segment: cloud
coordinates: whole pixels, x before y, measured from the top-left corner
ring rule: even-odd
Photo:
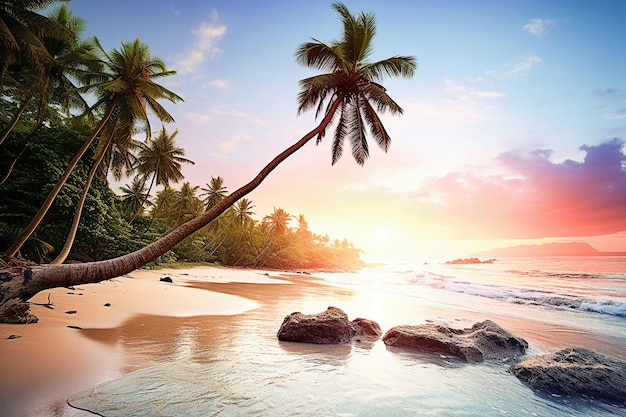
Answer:
[[[601,104],[597,106],[597,109],[605,110],[614,106],[623,105],[622,103],[626,102],[626,91],[616,88],[606,88],[594,91],[593,95],[601,100]],[[617,119],[622,119],[626,118],[626,107],[622,107],[603,116],[604,119],[612,120]]]
[[[227,139],[221,142],[217,146],[218,152],[209,152],[209,155],[222,158],[228,155],[233,153],[240,143],[249,140],[253,137],[245,133],[234,133]]]
[[[626,108],[623,108],[615,112],[607,114],[604,117],[604,119],[610,119],[608,120],[617,119],[622,119],[626,118]]]
[[[502,79],[517,78],[524,76],[534,69],[534,68],[543,61],[539,56],[533,55],[516,61],[507,63],[497,70],[491,70],[486,73],[490,76]]]
[[[563,23],[564,23],[568,20],[560,19],[549,19],[535,18],[530,20],[529,22],[521,27],[526,31],[538,38],[542,38],[546,36],[549,31]]]
[[[204,84],[205,86],[218,88],[223,89],[225,89],[229,87],[229,83],[225,80],[221,79],[216,79],[208,82]]]
[[[213,23],[205,22],[201,23],[197,28],[192,31],[196,38],[195,44],[176,59],[176,64],[179,74],[193,73],[198,71],[199,66],[204,61],[207,56],[214,57],[222,51],[216,45],[219,40],[224,36],[228,28],[224,25],[217,25],[219,17],[216,11],[213,11],[212,16]]]
[[[495,162],[507,175],[482,175],[477,172],[454,172],[432,180],[414,193],[412,203],[418,217],[449,226],[450,237],[459,238],[526,238],[588,236],[616,233],[626,230],[626,157],[623,140],[617,138],[596,146],[585,145],[579,148],[585,155],[582,161],[566,160],[557,164],[551,161],[552,151],[539,149],[523,155],[513,152],[507,152],[499,155]]]

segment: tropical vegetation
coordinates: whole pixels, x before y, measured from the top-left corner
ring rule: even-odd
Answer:
[[[255,221],[254,204],[247,197],[279,164],[314,138],[320,143],[328,129],[335,127],[331,147],[333,165],[341,156],[347,140],[356,163],[363,165],[369,155],[368,134],[386,151],[391,140],[378,115],[382,113],[401,114],[402,110],[379,82],[386,76],[411,77],[417,67],[413,57],[400,56],[369,63],[376,24],[373,14],[352,15],[343,4],[332,4],[343,24],[343,35],[329,45],[315,40],[305,43],[295,52],[297,62],[323,72],[299,82],[298,114],[314,107],[320,124],[268,163],[250,182],[230,193],[222,177],[211,177],[204,188],[184,181],[177,189],[170,185],[183,180],[182,165],[193,163],[175,143],[178,130],[169,133],[164,124],[153,138],[149,115],[166,124],[174,121],[160,101],[181,102],[180,96],[156,83],[155,79],[175,74],[138,39],[106,52],[97,38],[80,40],[80,21],[63,5],[48,17],[33,18],[36,8],[50,6],[54,1],[23,2],[3,1],[0,7],[0,22],[14,31],[0,31],[1,73],[0,127],[6,140],[0,145],[0,172],[5,180],[0,187],[0,247],[7,261],[13,262],[15,256],[38,263],[0,269],[0,319],[10,310],[24,312],[23,303],[42,289],[96,282],[122,275],[146,264],[183,260],[272,268],[353,268],[361,266],[360,251],[346,240],[340,241],[310,232],[304,214],[296,217],[279,208]],[[109,177],[130,179],[117,195],[110,187]],[[53,65],[55,76],[71,80],[72,84],[46,80]],[[86,106],[85,94],[94,98],[94,104]]]

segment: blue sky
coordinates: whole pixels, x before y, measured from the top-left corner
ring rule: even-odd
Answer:
[[[279,207],[294,215],[305,214],[313,231],[351,241],[366,251],[366,259],[410,259],[459,257],[478,250],[512,244],[586,240],[602,250],[626,250],[626,163],[623,139],[626,135],[626,56],[624,52],[626,1],[345,1],[352,13],[371,12],[376,15],[378,29],[372,61],[396,55],[415,55],[420,68],[413,79],[384,80],[390,94],[405,110],[404,116],[382,118],[393,140],[387,155],[371,144],[371,158],[360,168],[346,155],[331,168],[329,143],[310,144],[283,164],[250,196],[258,219]],[[138,38],[179,74],[161,82],[184,98],[186,102],[167,106],[177,121],[167,129],[179,129],[178,143],[197,164],[183,168],[187,182],[203,186],[214,176],[222,176],[231,192],[252,178],[269,160],[316,126],[313,113],[296,116],[297,81],[315,73],[296,64],[292,56],[299,44],[314,38],[328,43],[339,36],[342,28],[330,1],[108,1],[72,0],[70,8],[87,22],[87,35],[96,35],[107,50]]]

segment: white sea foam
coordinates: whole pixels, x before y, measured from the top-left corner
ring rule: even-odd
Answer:
[[[490,268],[474,265],[447,267],[443,266],[426,271],[417,271],[404,279],[411,285],[424,286],[474,296],[520,304],[538,305],[550,308],[566,309],[605,314],[626,318],[626,273],[577,271],[555,271],[548,268],[540,269],[526,261],[529,265],[529,269],[508,269],[506,262]],[[571,268],[579,266],[574,263]],[[546,261],[542,260],[545,267]],[[591,268],[586,264],[585,268]]]

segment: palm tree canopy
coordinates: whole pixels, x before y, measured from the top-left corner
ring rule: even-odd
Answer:
[[[130,218],[136,214],[143,215],[144,208],[143,205],[147,198],[145,182],[138,176],[135,176],[130,186],[126,185],[119,188],[122,193],[120,197],[120,210],[123,215]]]
[[[168,123],[175,120],[157,100],[166,99],[174,103],[183,100],[180,96],[153,81],[156,79],[176,74],[176,71],[168,70],[163,61],[156,57],[150,55],[149,48],[138,39],[129,43],[122,43],[120,49],[114,49],[107,54],[97,38],[93,39],[102,57],[99,62],[103,70],[86,73],[83,78],[85,85],[81,92],[95,92],[98,99],[91,109],[95,111],[99,110],[103,112],[111,106],[118,106],[123,102],[128,111],[132,112],[134,122],[141,122],[145,124],[144,129],[149,137],[151,129],[147,111],[152,112],[160,121]]]
[[[184,178],[181,169],[182,163],[187,163],[194,164],[194,162],[183,157],[185,153],[183,148],[177,147],[175,141],[178,131],[177,129],[170,135],[164,126],[163,126],[157,137],[151,139],[146,143],[140,144],[138,172],[146,177],[153,174],[157,185],[166,185],[172,182],[176,183]]]
[[[233,207],[235,214],[235,219],[242,225],[246,224],[252,221],[252,215],[257,214],[251,210],[255,207],[252,203],[252,201],[246,198],[242,198],[235,203]]]
[[[228,194],[227,189],[224,185],[224,179],[219,176],[216,178],[211,176],[211,182],[206,184],[207,188],[202,188],[200,189],[205,192],[199,195],[204,198],[203,202],[206,206],[207,210],[211,208],[221,201]]]
[[[298,96],[298,114],[316,106],[316,118],[323,110],[325,116],[339,100],[337,111],[339,118],[336,126],[332,149],[332,164],[336,163],[342,155],[345,138],[350,141],[353,158],[361,166],[369,156],[366,127],[378,145],[386,152],[390,143],[390,137],[377,114],[388,112],[393,115],[402,114],[403,110],[388,94],[386,90],[380,83],[385,76],[397,76],[411,78],[418,67],[413,56],[396,56],[376,62],[367,62],[373,51],[372,40],[376,32],[376,20],[373,14],[361,13],[354,17],[343,4],[335,2],[332,6],[339,14],[343,24],[343,36],[337,41],[327,44],[314,39],[301,45],[295,53],[296,61],[300,64],[326,72],[300,81],[300,92]],[[323,130],[317,137],[318,145],[326,133]]]
[[[274,208],[273,213],[264,217],[264,222],[268,223],[271,231],[277,235],[284,235],[288,229],[289,222],[294,217],[281,208]]]
[[[3,85],[4,76],[9,65],[20,63],[26,64],[37,72],[41,71],[46,63],[51,59],[42,41],[43,37],[54,38],[66,40],[74,39],[74,34],[65,27],[54,20],[38,14],[35,10],[42,10],[59,2],[59,0],[1,0],[0,5],[0,86]]]
[[[80,17],[74,16],[69,8],[64,4],[50,12],[49,18],[68,30],[74,36],[70,39],[60,39],[56,37],[44,37],[44,45],[51,57],[50,61],[43,78],[47,78],[50,85],[45,92],[49,97],[41,98],[42,106],[54,98],[60,102],[66,110],[76,108],[86,112],[89,106],[78,90],[76,81],[80,80],[81,76],[93,66],[96,59],[96,46],[93,39],[81,39],[87,22]]]

